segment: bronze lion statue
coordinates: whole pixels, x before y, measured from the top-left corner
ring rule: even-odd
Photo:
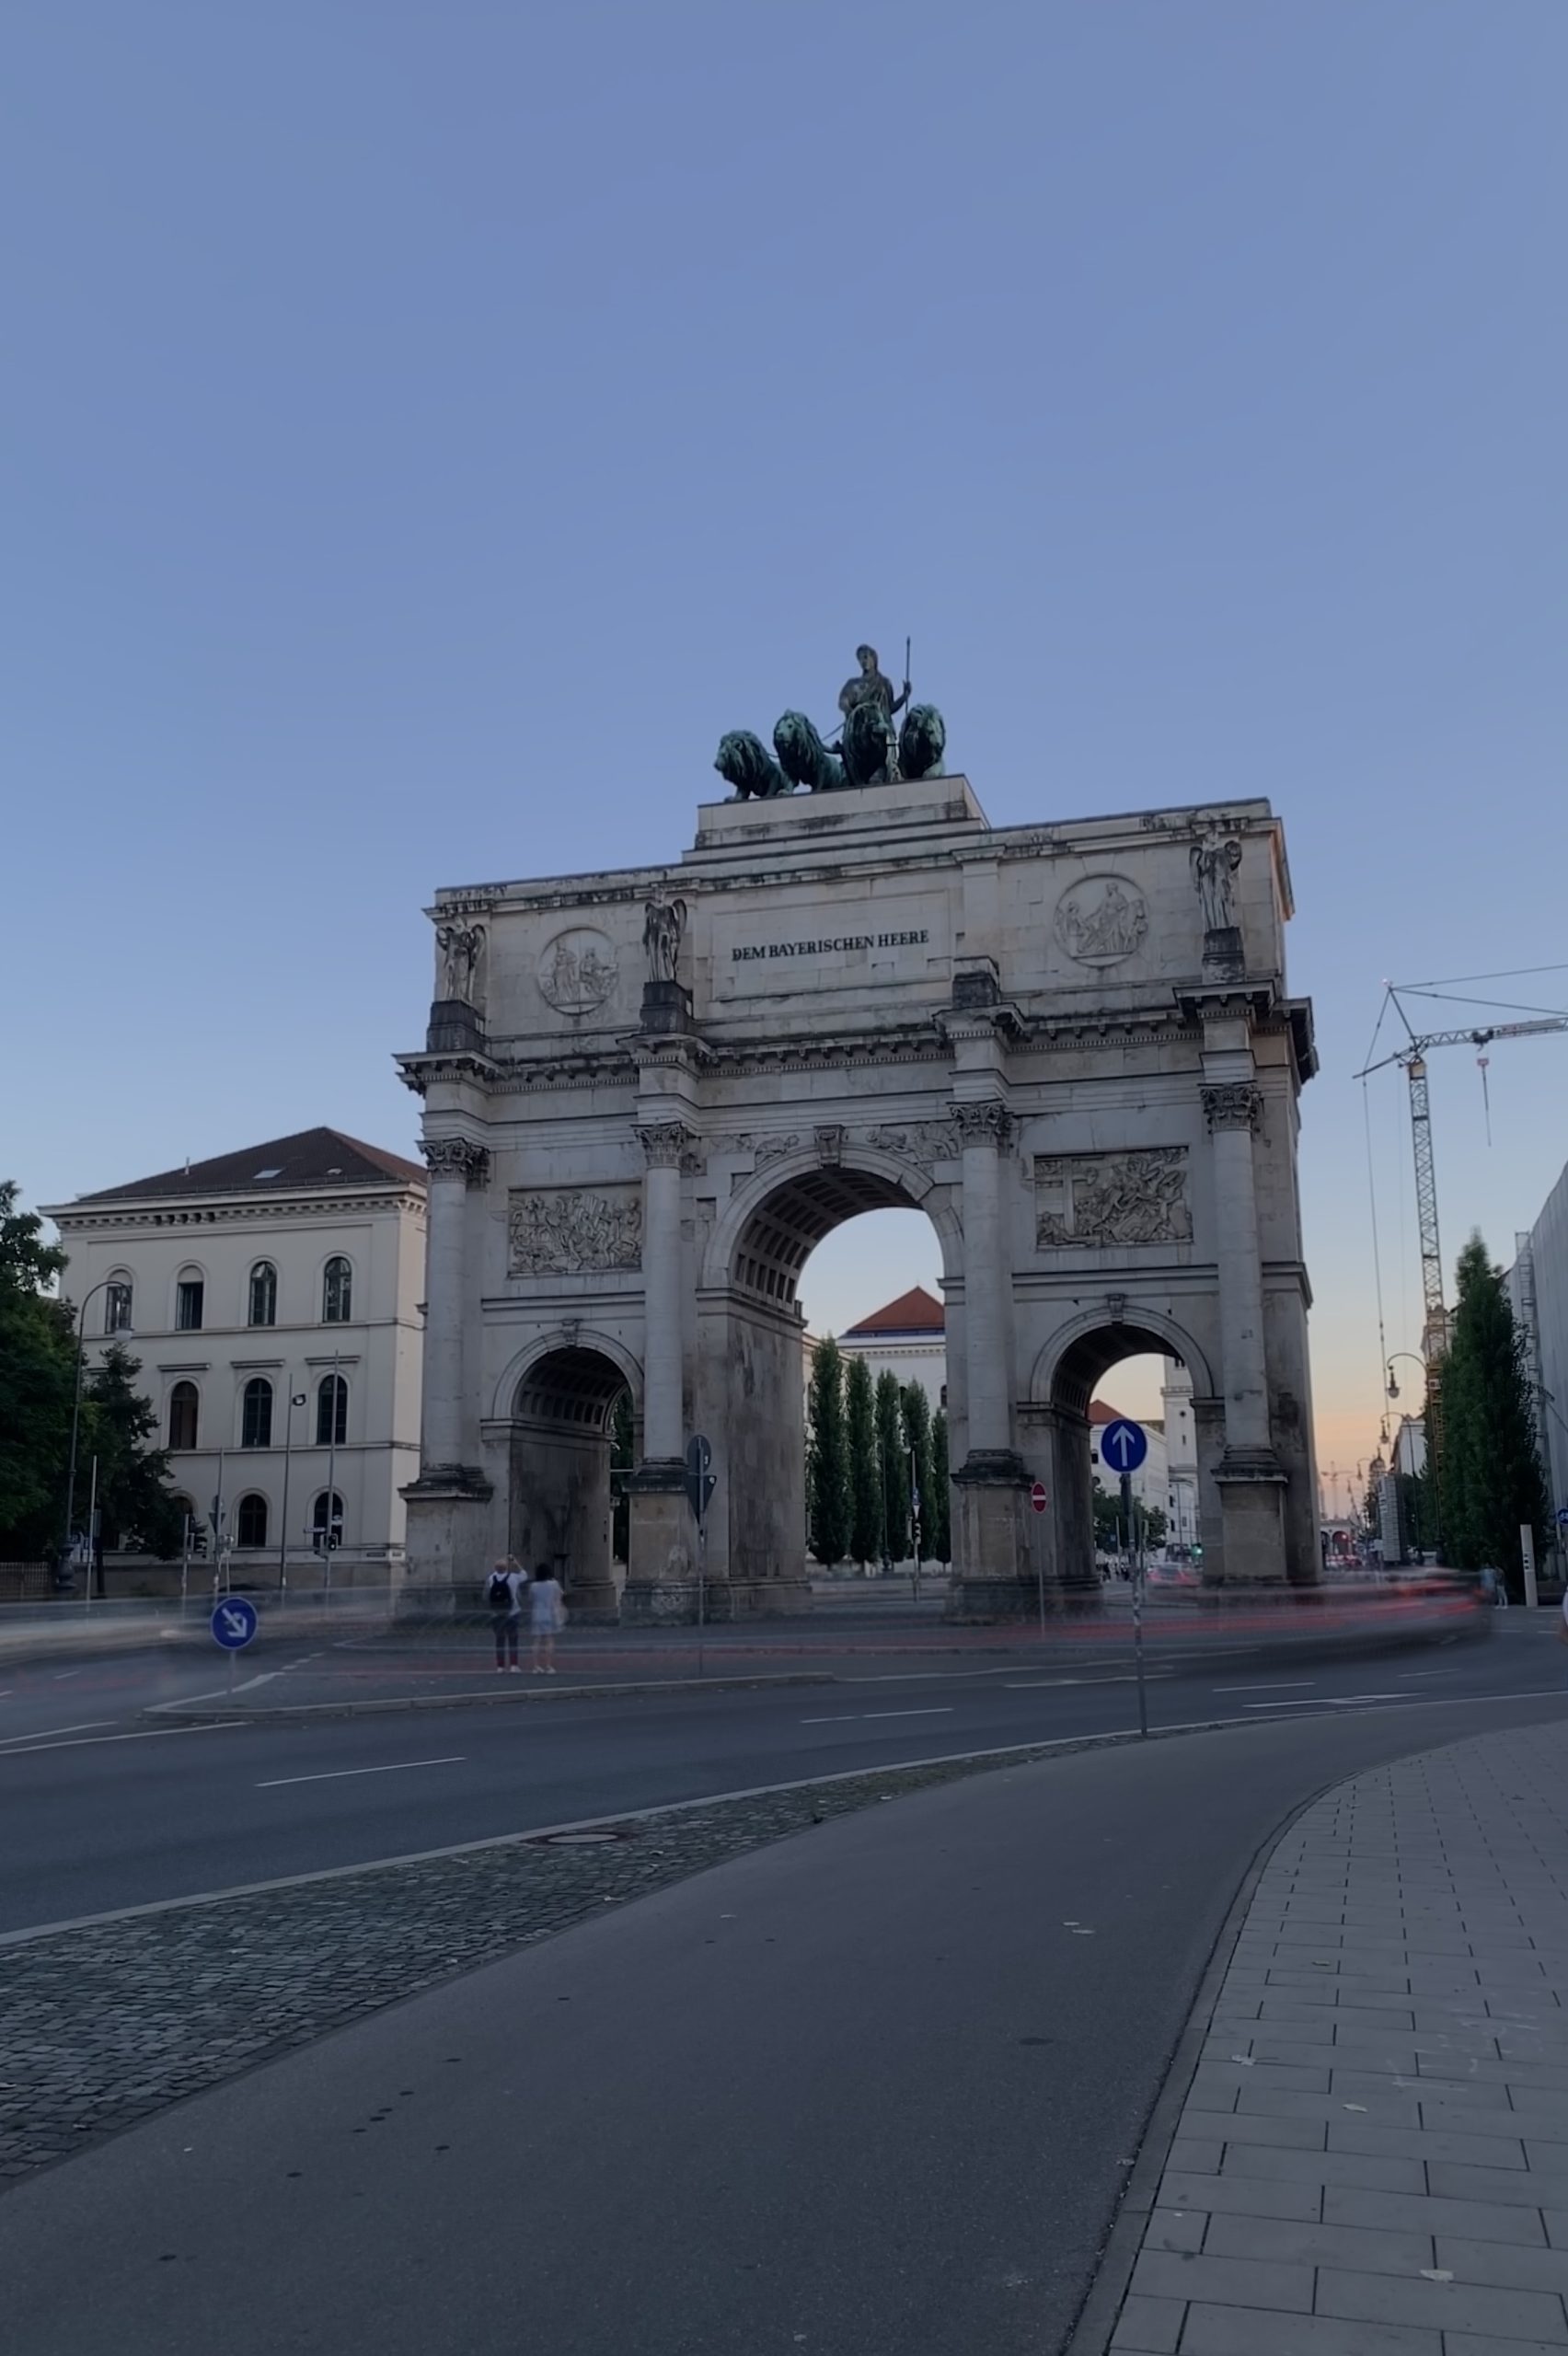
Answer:
[[[946,744],[945,725],[939,709],[929,704],[912,705],[906,714],[898,738],[899,768],[905,779],[914,780],[942,774],[941,764]]]
[[[794,784],[817,791],[839,790],[847,784],[841,760],[827,749],[809,717],[793,710],[783,714],[774,729],[774,745],[783,769]]]
[[[855,788],[887,782],[894,773],[895,751],[892,723],[880,702],[870,699],[853,705],[846,715],[842,733],[840,756],[847,783]]]
[[[742,730],[726,733],[721,739],[712,766],[734,788],[736,799],[770,798],[794,791],[790,780],[753,733]]]

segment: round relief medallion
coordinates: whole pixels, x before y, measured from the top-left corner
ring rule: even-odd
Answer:
[[[558,934],[546,945],[537,968],[538,987],[548,1004],[559,1013],[579,1016],[595,1011],[608,1000],[617,979],[617,964],[614,943],[602,932],[588,928],[574,928]]]
[[[1094,967],[1109,966],[1136,953],[1147,932],[1148,918],[1145,900],[1133,885],[1116,875],[1092,875],[1069,888],[1057,906],[1054,924],[1055,938],[1066,954],[1076,962]]]

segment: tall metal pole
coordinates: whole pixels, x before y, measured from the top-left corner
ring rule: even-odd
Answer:
[[[86,1610],[90,1613],[97,1553],[96,1532],[98,1473],[98,1460],[96,1451],[91,1460],[91,1478],[87,1530],[88,1551]]]
[[[107,1289],[115,1279],[109,1276],[90,1288],[83,1298],[78,1317],[75,1379],[70,1444],[63,1556],[67,1564],[71,1555],[74,1518],[75,1485],[77,1459],[79,1419],[85,1365],[85,1322],[87,1305],[97,1293]]]
[[[340,1397],[339,1381],[340,1351],[335,1351],[332,1368],[332,1386],[330,1402],[328,1482],[327,1487],[325,1540],[326,1565],[324,1594],[324,1611],[330,1608],[335,1497],[335,1460]]]
[[[294,1407],[300,1403],[307,1403],[308,1393],[294,1394],[285,1387],[285,1458],[282,1489],[279,1565],[280,1569],[280,1598],[286,1594],[288,1511],[292,1447],[292,1419]]]

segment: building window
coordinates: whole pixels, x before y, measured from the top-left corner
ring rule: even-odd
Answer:
[[[198,1444],[198,1412],[199,1399],[197,1386],[189,1380],[176,1382],[170,1392],[168,1403],[168,1449],[172,1451],[194,1449]]]
[[[243,1397],[241,1446],[246,1449],[271,1447],[273,1395],[271,1383],[264,1377],[254,1377],[246,1383]]]
[[[340,1375],[328,1375],[318,1385],[316,1438],[317,1446],[345,1445],[347,1431],[348,1383]]]
[[[241,1497],[237,1506],[236,1543],[239,1549],[261,1549],[267,1545],[269,1511],[267,1500],[257,1493],[250,1493]]]
[[[249,1279],[248,1322],[251,1327],[271,1327],[276,1323],[277,1273],[273,1264],[261,1260],[251,1269]]]
[[[176,1329],[181,1331],[196,1331],[202,1329],[203,1319],[204,1285],[202,1278],[194,1276],[181,1276],[177,1286]]]
[[[317,1552],[328,1552],[327,1538],[329,1519],[329,1493],[323,1492],[315,1500],[312,1514],[312,1531],[313,1544]],[[336,1549],[342,1544],[343,1509],[340,1495],[335,1491],[330,1494],[330,1549]]]
[[[116,1277],[110,1282],[105,1292],[104,1332],[107,1336],[128,1332],[132,1329],[133,1288],[130,1277]]]
[[[348,1322],[352,1310],[352,1270],[347,1258],[338,1254],[329,1260],[324,1270],[322,1322]]]

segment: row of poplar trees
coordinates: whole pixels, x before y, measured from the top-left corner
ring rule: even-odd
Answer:
[[[1512,1600],[1524,1600],[1520,1528],[1531,1527],[1539,1562],[1549,1541],[1553,1519],[1539,1461],[1533,1392],[1523,1335],[1516,1326],[1503,1270],[1492,1264],[1479,1233],[1469,1242],[1457,1263],[1457,1303],[1441,1374],[1441,1445],[1438,1454],[1438,1536],[1442,1561],[1454,1567],[1475,1570],[1491,1565],[1503,1574]]]
[[[831,1335],[816,1345],[808,1389],[807,1474],[809,1551],[825,1567],[850,1561],[864,1566],[917,1559],[946,1564],[951,1560],[948,1433],[945,1413],[933,1414],[924,1387],[916,1381],[903,1386],[890,1370],[874,1380],[864,1359],[844,1354]],[[918,1528],[913,1527],[917,1500]]]

